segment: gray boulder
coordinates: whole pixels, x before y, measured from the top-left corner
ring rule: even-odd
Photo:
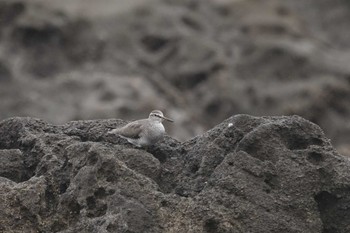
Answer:
[[[52,125],[38,119],[28,118],[12,118],[0,122],[0,232],[129,232],[241,232],[328,233],[332,232],[343,233],[350,232],[350,161],[336,152],[320,127],[298,116],[284,117],[254,117],[247,115],[235,115],[204,134],[182,143],[168,137],[156,145],[143,149],[135,148],[119,137],[105,134],[109,129],[127,123],[120,120],[73,121],[63,125]]]

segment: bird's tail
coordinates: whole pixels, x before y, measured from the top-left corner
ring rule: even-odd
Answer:
[[[115,129],[108,131],[107,134],[118,134],[119,133],[119,129]]]

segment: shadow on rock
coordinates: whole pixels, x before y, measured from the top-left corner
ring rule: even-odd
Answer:
[[[0,187],[1,231],[28,232],[216,232],[308,232],[313,233],[336,232],[344,233],[349,231],[349,204],[350,176],[348,172],[350,163],[348,159],[337,154],[318,126],[298,116],[286,117],[254,117],[247,115],[237,115],[226,120],[204,134],[182,144],[168,137],[161,142],[146,149],[135,148],[130,144],[106,136],[108,129],[126,123],[119,120],[76,121],[61,125],[52,125],[40,120],[31,118],[11,118],[0,123]]]

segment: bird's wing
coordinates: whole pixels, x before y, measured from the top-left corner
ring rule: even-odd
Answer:
[[[138,121],[134,121],[136,122],[132,122],[124,126],[124,127],[113,130],[113,133],[115,133],[125,137],[135,139],[140,138],[140,134],[142,130],[142,126],[143,126],[142,122]]]

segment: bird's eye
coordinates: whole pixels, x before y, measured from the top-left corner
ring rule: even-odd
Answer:
[[[162,116],[156,113],[152,113],[151,116],[155,117],[162,118]]]

